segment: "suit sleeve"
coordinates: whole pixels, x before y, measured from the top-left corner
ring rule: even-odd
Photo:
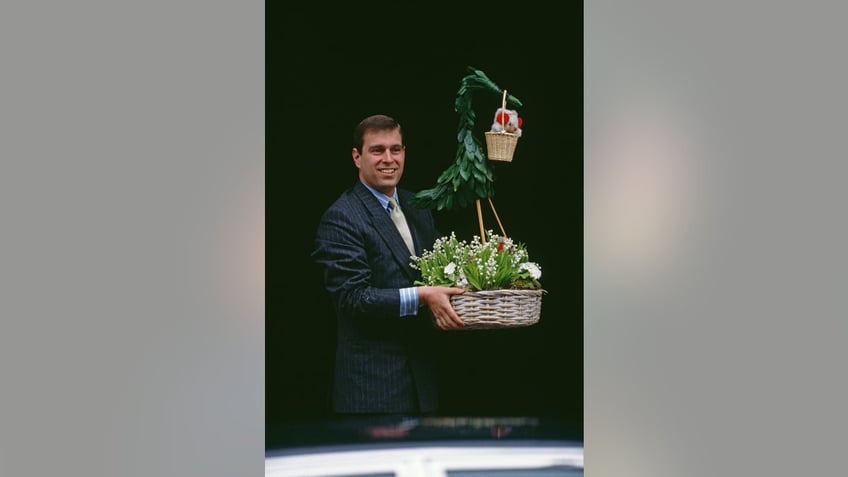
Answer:
[[[412,285],[403,275],[379,238],[368,227],[368,217],[349,209],[330,208],[322,217],[318,226],[312,258],[321,270],[324,285],[339,313],[357,319],[391,319],[400,317],[400,288]]]

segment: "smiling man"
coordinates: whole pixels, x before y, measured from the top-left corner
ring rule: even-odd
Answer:
[[[363,119],[354,129],[352,159],[358,171],[358,180],[325,211],[319,223],[312,258],[321,269],[325,288],[332,300],[337,318],[337,338],[332,399],[333,411],[340,414],[407,415],[436,413],[438,404],[435,361],[437,331],[461,328],[463,323],[450,304],[450,296],[464,291],[460,288],[419,286],[413,284],[421,275],[411,265],[411,255],[419,254],[440,236],[430,210],[413,208],[410,204],[414,193],[397,187],[403,175],[406,152],[400,123],[387,115],[374,115]]]

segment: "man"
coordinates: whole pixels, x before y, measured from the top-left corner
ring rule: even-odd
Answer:
[[[353,162],[358,170],[358,181],[341,195],[323,214],[317,230],[315,247],[312,256],[322,271],[325,286],[334,303],[338,326],[332,403],[334,411],[343,414],[431,414],[437,410],[438,394],[434,365],[434,340],[437,327],[446,330],[462,328],[463,323],[450,304],[450,296],[464,292],[462,288],[413,286],[420,273],[410,266],[412,253],[419,254],[439,237],[431,212],[407,206],[414,193],[397,187],[404,171],[405,149],[401,127],[392,117],[375,115],[362,120],[354,130]]]

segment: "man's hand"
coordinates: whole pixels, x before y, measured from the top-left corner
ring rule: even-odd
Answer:
[[[466,291],[462,288],[435,286],[418,286],[419,302],[427,305],[430,309],[436,321],[437,326],[444,330],[461,329],[465,326],[459,316],[453,308],[450,302],[451,295],[461,294]]]

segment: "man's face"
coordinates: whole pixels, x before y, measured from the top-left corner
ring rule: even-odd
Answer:
[[[366,184],[388,196],[392,196],[404,170],[405,151],[400,130],[396,128],[392,130],[367,130],[363,137],[362,152],[353,147],[352,156],[355,164],[359,171],[359,177]]]

